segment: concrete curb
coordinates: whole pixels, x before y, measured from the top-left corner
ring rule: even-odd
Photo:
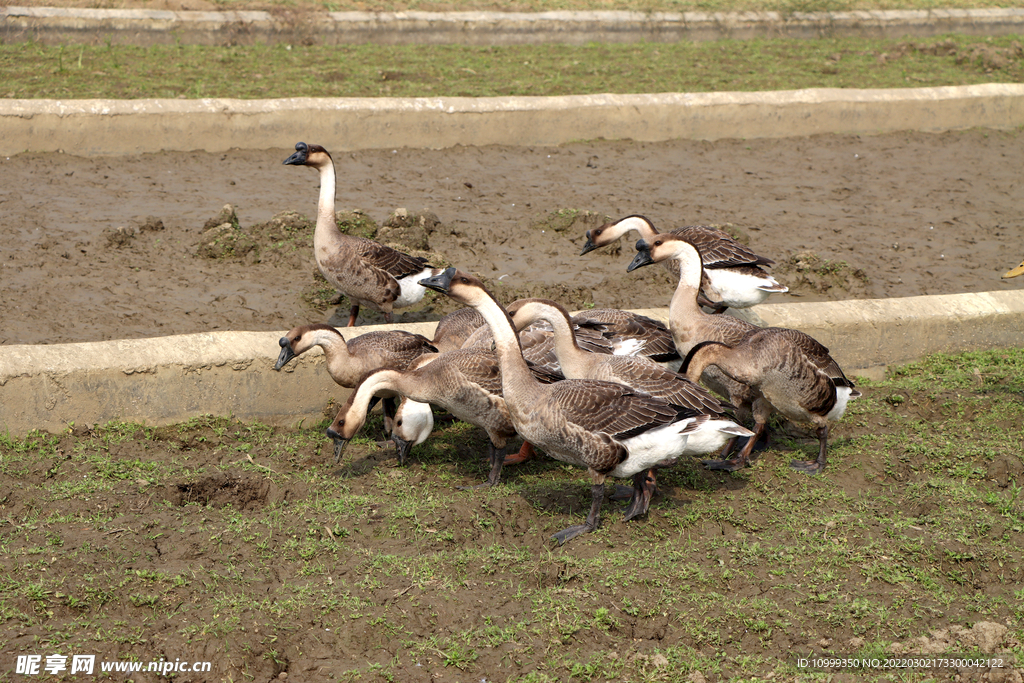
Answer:
[[[441,148],[459,145],[557,145],[580,139],[629,139],[644,140],[792,137],[819,134],[873,134],[903,130],[934,132],[981,127],[1010,130],[1024,125],[1024,84],[986,84],[982,85],[883,90],[811,89],[794,91],[582,95],[550,97],[440,98],[300,98],[273,100],[0,100],[0,154],[64,151],[78,155],[112,155],[170,151],[288,148],[297,140],[326,141],[335,150],[405,147]]]
[[[976,35],[1003,35],[1024,32],[1024,8],[959,10],[951,9],[795,13],[761,12],[733,13],[608,11],[520,13],[488,12],[331,12],[298,20],[290,13],[78,9],[12,6],[0,9],[0,41],[36,40],[45,43],[110,43],[140,45],[183,43],[213,45],[268,43],[323,44],[329,45],[365,43],[503,45],[535,43],[646,42],[699,41],[764,37],[814,38],[826,36],[897,37],[923,37],[955,32]]]
[[[56,433],[71,424],[100,424],[116,418],[156,425],[175,424],[201,414],[233,415],[241,419],[288,425],[319,420],[330,397],[343,402],[349,391],[335,385],[326,372],[323,354],[316,350],[293,360],[282,373],[273,371],[281,332],[217,332],[159,338],[75,344],[0,346],[0,429],[18,437],[35,428]],[[1024,300],[1018,292],[989,292],[893,299],[762,305],[745,315],[758,324],[799,328],[825,344],[848,373],[878,377],[883,366],[910,361],[931,353],[1020,346],[1024,337]],[[402,328],[432,337],[434,322],[404,325],[360,327],[349,336],[377,329]],[[668,309],[652,309],[639,312],[666,321]]]

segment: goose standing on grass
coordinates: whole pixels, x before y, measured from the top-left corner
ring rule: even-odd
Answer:
[[[318,170],[321,182],[314,239],[314,253],[318,268],[330,284],[347,296],[352,302],[348,326],[354,326],[361,304],[382,312],[387,323],[392,323],[393,309],[413,305],[423,298],[425,289],[417,284],[418,280],[440,271],[431,267],[423,257],[414,257],[369,239],[344,234],[337,228],[335,209],[336,174],[332,157],[322,146],[300,142],[295,145],[296,152],[282,163],[286,165],[306,165]]]
[[[692,349],[684,361],[688,377],[697,379],[708,365],[715,365],[730,377],[755,389],[760,394],[754,403],[755,435],[762,434],[773,409],[793,422],[814,425],[819,442],[819,454],[815,461],[792,460],[791,467],[808,474],[818,474],[825,469],[829,423],[842,418],[849,400],[861,395],[843,373],[826,348],[809,336],[796,330],[780,328],[765,328],[754,333],[733,347],[717,342],[703,342]],[[744,449],[739,465],[745,467],[748,450]]]
[[[669,233],[686,239],[697,248],[703,260],[704,272],[700,286],[707,299],[701,299],[700,304],[714,308],[719,314],[726,308],[747,308],[763,302],[771,293],[787,293],[789,288],[781,284],[760,266],[771,266],[775,261],[756,254],[720,229],[703,225],[679,227]],[[581,255],[616,241],[630,230],[637,230],[641,239],[648,240],[658,233],[649,219],[640,215],[632,215],[586,232],[587,241],[582,250]],[[677,271],[665,264],[674,275]]]
[[[347,341],[337,329],[327,324],[315,323],[295,327],[278,341],[281,348],[274,370],[280,370],[292,359],[318,345],[324,350],[328,373],[336,383],[343,387],[354,388],[365,374],[371,370],[381,367],[405,371],[409,364],[422,355],[436,353],[437,349],[424,336],[399,330],[367,332]],[[387,429],[394,413],[393,401],[389,399],[383,402]]]
[[[553,535],[559,544],[598,528],[605,484],[607,477],[634,477],[634,491],[640,490],[647,471],[654,466],[672,464],[684,450],[689,434],[709,418],[692,410],[674,405],[620,384],[593,380],[566,380],[548,385],[539,383],[530,371],[522,354],[512,320],[477,278],[450,267],[441,274],[421,281],[423,285],[447,294],[457,301],[475,308],[483,315],[493,333],[505,402],[515,427],[521,436],[558,460],[586,468],[591,480],[591,508],[584,523],[571,526]]]
[[[335,461],[339,461],[346,444],[363,426],[371,399],[374,395],[399,395],[423,404],[431,404],[446,410],[460,420],[484,429],[489,439],[488,455],[490,470],[485,486],[493,486],[499,482],[507,440],[516,434],[502,391],[501,375],[497,358],[492,351],[480,349],[462,349],[435,356],[432,360],[426,360],[413,370],[403,371],[380,369],[368,373],[360,382],[327,431],[327,435],[335,442]],[[540,383],[528,369],[528,374]]]
[[[704,454],[721,448],[732,438],[750,435],[750,431],[736,424],[727,414],[727,407],[702,386],[681,375],[667,369],[648,357],[589,353],[581,349],[575,340],[568,311],[558,303],[545,299],[523,299],[513,302],[507,310],[516,327],[523,327],[539,320],[547,321],[554,329],[554,351],[566,379],[588,379],[616,382],[664,400],[672,404],[689,408],[710,418],[690,433],[683,453],[690,455]],[[632,502],[626,514],[627,519],[646,512],[653,494],[655,478],[652,470],[648,474],[641,490],[643,498]]]
[[[714,316],[703,313],[696,301],[696,290],[700,283],[701,259],[695,247],[684,239],[672,234],[661,234],[636,243],[637,254],[627,270],[668,260],[678,262],[680,279],[670,305],[670,326],[679,352],[685,355],[681,371],[692,380],[702,379],[713,388],[750,407],[755,419],[755,437],[748,440],[736,458],[704,462],[709,468],[733,471],[746,466],[755,441],[767,432],[767,420],[773,409],[798,422],[811,422],[821,430],[822,422],[816,416],[827,406],[821,416],[833,420],[841,418],[847,401],[860,395],[824,346],[803,332],[784,328],[761,328],[729,316]],[[795,468],[813,474],[824,468],[825,427],[818,463],[794,463]],[[722,364],[702,359],[716,357],[716,352],[726,359]],[[721,348],[736,349],[732,354],[716,351]],[[746,366],[736,360],[746,353]]]
[[[1002,277],[1007,279],[1016,277],[1024,274],[1024,260],[1022,263],[1016,267],[1005,273]]]

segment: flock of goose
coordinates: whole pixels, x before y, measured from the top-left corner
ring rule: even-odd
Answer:
[[[683,455],[721,454],[703,462],[708,468],[734,471],[747,466],[754,445],[767,436],[767,422],[772,412],[816,428],[820,448],[816,460],[791,463],[799,471],[814,475],[825,469],[829,424],[842,416],[849,400],[860,395],[824,346],[799,330],[761,327],[719,313],[728,307],[749,307],[786,288],[763,269],[773,262],[746,249],[719,229],[695,225],[660,234],[648,219],[637,214],[589,231],[583,254],[616,241],[631,230],[640,233],[636,255],[627,271],[660,262],[680,278],[670,303],[670,326],[622,310],[592,310],[573,317],[556,301],[526,298],[503,308],[477,277],[454,268],[441,269],[375,241],[343,234],[335,222],[335,167],[325,148],[300,142],[285,164],[314,167],[321,179],[314,243],[315,261],[326,279],[353,302],[348,325],[354,325],[361,305],[381,311],[390,323],[394,309],[420,301],[428,287],[466,306],[439,322],[433,339],[403,331],[371,332],[347,341],[337,329],[320,323],[297,327],[281,338],[276,370],[314,345],[323,348],[331,378],[353,391],[326,433],[335,441],[335,461],[339,461],[346,443],[360,430],[373,403],[382,398],[386,424],[403,464],[411,448],[427,439],[433,426],[432,405],[484,430],[488,436],[490,471],[482,487],[498,484],[504,464],[523,461],[535,446],[549,456],[586,469],[592,485],[592,504],[586,519],[553,535],[560,544],[597,528],[607,477],[633,479],[625,520],[646,514],[656,485],[655,468],[672,465]],[[506,443],[517,434],[525,441],[519,455],[506,457]],[[753,430],[741,423],[752,419]]]

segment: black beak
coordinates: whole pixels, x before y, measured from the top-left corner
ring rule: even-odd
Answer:
[[[582,249],[580,256],[584,255],[598,248],[592,241],[590,235],[589,229],[586,233],[587,240]]]
[[[440,274],[432,277],[423,279],[418,282],[421,286],[446,294],[447,294],[452,280],[456,271],[455,267],[450,267]]]
[[[305,165],[308,157],[308,146],[305,142],[300,142],[295,145],[296,152],[294,153],[283,162],[284,165]]]
[[[627,268],[627,272],[631,272],[640,267],[652,264],[654,262],[651,256],[649,247],[643,239],[640,239],[636,244],[637,253],[633,260]]]
[[[326,435],[331,438],[334,443],[335,462],[336,464],[340,462],[342,454],[350,439],[345,439],[338,433],[329,427],[326,431]]]
[[[392,433],[391,440],[394,442],[396,451],[400,465],[404,465],[412,447],[413,443],[400,438]]]
[[[275,370],[279,370],[293,358],[297,356],[292,349],[290,342],[287,337],[283,337],[279,340],[279,344],[281,347],[281,351],[274,367]]]

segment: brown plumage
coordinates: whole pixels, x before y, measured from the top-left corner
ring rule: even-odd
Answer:
[[[421,335],[398,330],[388,331],[374,331],[359,335],[347,341],[337,329],[327,324],[308,324],[295,327],[279,340],[281,350],[274,369],[279,370],[293,358],[316,346],[320,346],[325,354],[328,372],[337,384],[347,388],[353,388],[363,376],[372,369],[383,368],[403,370],[415,359],[424,354],[438,352],[429,340]]]
[[[814,425],[819,441],[819,453],[816,462],[792,461],[793,468],[811,474],[817,474],[825,468],[829,422],[841,419],[848,401],[860,395],[824,346],[804,333],[786,328],[766,328],[755,332],[733,346],[712,342],[704,342],[694,347],[683,362],[689,378],[699,377],[707,366],[715,365],[730,377],[752,388],[758,394],[753,407],[756,425],[755,434],[761,434],[773,409],[794,422]],[[750,449],[743,449],[737,466],[745,466]]]
[[[704,267],[700,287],[704,295],[700,300],[701,305],[713,306],[719,313],[727,307],[744,308],[763,302],[770,294],[787,292],[788,288],[776,281],[762,266],[770,266],[775,262],[757,254],[720,229],[705,225],[690,225],[667,232],[691,243],[700,253]],[[586,232],[587,240],[581,255],[600,247],[614,242],[631,230],[636,230],[644,241],[659,233],[648,218],[640,215],[632,215]],[[665,267],[674,275],[679,271],[673,262],[664,262]]]
[[[477,330],[486,326],[482,316],[476,311],[468,306],[447,315],[439,321],[435,329],[432,344],[442,353],[462,348],[467,339]]]
[[[826,415],[836,404],[835,385],[847,387],[852,395],[841,397],[844,410],[846,398],[859,396],[825,347],[803,332],[782,328],[761,328],[729,316],[714,316],[703,313],[696,301],[696,290],[700,281],[701,259],[693,245],[675,235],[662,234],[637,242],[637,254],[628,270],[671,259],[678,263],[680,279],[670,305],[670,326],[678,349],[685,357],[682,370],[691,379],[700,378],[716,391],[725,392],[733,402],[751,410],[755,421],[755,435],[764,434],[774,399],[787,406],[776,408],[785,416],[810,414],[791,408],[793,398],[781,395],[786,391],[799,393],[816,411],[826,404],[827,387],[820,382],[822,377],[833,386],[832,405],[825,409]],[[740,357],[739,349],[744,349],[749,362],[746,373],[732,372],[719,363],[694,363],[692,355],[697,347],[707,348],[704,354],[714,354],[721,348],[735,348],[737,353],[726,356],[732,360]],[[735,459],[705,461],[706,466],[716,469],[736,470],[747,464],[755,439],[750,439]],[[761,368],[756,377],[772,377],[767,395],[761,381],[744,381],[754,376],[753,366]],[[822,464],[816,468],[804,466],[803,470],[813,474],[823,468]],[[784,384],[779,378],[784,373],[788,378]],[[820,393],[818,402],[812,397]],[[823,464],[824,450],[820,457]]]
[[[604,492],[604,482],[608,476],[629,477],[646,472],[650,467],[673,463],[685,447],[687,436],[708,417],[633,390],[621,384],[591,380],[567,380],[543,386],[531,374],[522,354],[512,321],[477,278],[450,268],[440,275],[424,280],[423,284],[477,309],[485,318],[493,334],[502,377],[503,395],[514,425],[521,436],[557,459],[586,468],[591,478],[592,505],[585,522],[560,531],[553,537],[560,543],[597,528]]]
[[[360,306],[364,305],[384,313],[386,322],[391,323],[393,309],[411,305],[422,299],[425,290],[416,283],[420,279],[436,272],[423,258],[409,255],[371,240],[342,233],[337,227],[335,209],[336,174],[332,157],[322,146],[296,143],[296,152],[283,162],[287,165],[306,165],[318,170],[321,182],[316,227],[314,233],[314,254],[319,269],[329,283],[351,299],[352,304],[348,326],[354,326]]]

